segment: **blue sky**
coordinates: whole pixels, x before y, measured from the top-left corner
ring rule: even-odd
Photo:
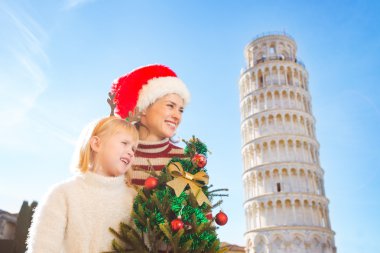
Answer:
[[[0,209],[17,213],[23,200],[39,200],[51,184],[61,181],[70,175],[68,168],[77,136],[86,123],[109,113],[106,101],[108,89],[115,78],[141,65],[160,63],[170,66],[187,83],[192,94],[192,101],[186,109],[178,135],[187,139],[194,134],[204,141],[212,151],[208,165],[211,182],[217,187],[228,187],[231,193],[222,206],[229,217],[229,223],[218,230],[221,240],[242,245],[245,226],[241,177],[242,173],[238,80],[241,68],[245,67],[244,48],[255,36],[264,32],[285,31],[294,37],[298,45],[298,55],[304,62],[308,71],[318,140],[320,144],[320,160],[325,173],[326,194],[330,201],[330,216],[339,252],[351,253],[362,252],[380,252],[378,238],[380,223],[377,213],[380,208],[380,135],[378,131],[380,124],[380,60],[380,4],[376,1],[120,1],[113,0],[22,1],[2,0],[0,4],[0,139]]]

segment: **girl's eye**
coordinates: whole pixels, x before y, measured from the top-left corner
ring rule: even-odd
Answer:
[[[175,105],[171,104],[166,105],[171,108],[174,108],[174,106]]]

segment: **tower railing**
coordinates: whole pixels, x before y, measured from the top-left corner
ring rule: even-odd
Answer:
[[[250,69],[255,65],[266,62],[278,60],[281,61],[288,61],[293,62],[300,65],[301,66],[305,69],[306,69],[306,67],[302,60],[300,58],[286,57],[282,55],[274,55],[267,57],[263,57],[255,61],[252,67],[250,67],[242,68],[240,74],[242,75]]]
[[[289,61],[294,62],[300,65],[304,68],[306,69],[305,65],[302,60],[298,59],[300,58],[286,57],[282,55],[274,55],[272,56],[266,57],[262,57],[262,58],[255,61],[254,65],[265,62],[270,61],[276,60],[285,61]]]
[[[268,32],[259,34],[255,36],[252,40],[253,41],[262,37],[268,36],[283,35],[288,37],[293,40],[295,39],[289,34],[284,31],[274,31],[272,32]]]

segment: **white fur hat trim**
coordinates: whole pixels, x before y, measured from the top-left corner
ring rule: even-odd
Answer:
[[[185,84],[177,77],[157,77],[159,78],[154,78],[148,81],[146,85],[144,85],[139,92],[138,100],[137,103],[137,107],[141,110],[145,109],[150,105],[154,103],[158,99],[166,95],[174,93],[179,95],[184,101],[184,107],[190,100],[190,94]]]

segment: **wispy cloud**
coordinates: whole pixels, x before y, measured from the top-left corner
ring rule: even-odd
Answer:
[[[46,62],[48,62],[48,57],[45,52],[43,48],[44,42],[48,39],[48,35],[40,25],[29,15],[22,10],[18,10],[16,14],[10,7],[3,6],[3,10],[9,18],[10,24],[16,28],[17,34],[21,40],[22,45],[18,46],[24,46],[29,54],[37,56],[42,59]]]
[[[57,138],[61,141],[72,146],[76,146],[77,137],[72,133],[71,132],[64,129],[53,121],[42,109],[38,109],[38,117],[35,113],[35,115],[31,124],[35,129],[39,129],[39,130],[52,135]]]
[[[3,14],[4,26],[3,34],[7,33],[3,38],[1,46],[4,52],[3,58],[0,62],[0,79],[1,91],[3,99],[0,103],[0,117],[9,119],[5,121],[1,121],[0,126],[5,126],[9,127],[22,121],[24,115],[34,106],[36,99],[47,89],[47,80],[44,69],[49,65],[49,59],[43,48],[44,43],[48,38],[47,34],[35,20],[21,9],[15,10],[4,4],[0,4],[0,10]]]
[[[66,143],[73,144],[75,139],[59,127],[48,122],[53,122],[51,115],[42,108],[37,106],[38,98],[45,92],[48,87],[48,83],[47,72],[50,68],[49,57],[45,49],[49,36],[45,30],[25,9],[20,6],[14,6],[6,5],[4,2],[0,4],[0,13],[3,17],[0,19],[2,43],[0,45],[0,93],[2,98],[0,101],[0,118],[5,119],[0,121],[0,143],[2,147],[14,149],[15,148],[28,148],[28,141],[24,138],[33,138],[28,136],[30,127],[51,134]]]

